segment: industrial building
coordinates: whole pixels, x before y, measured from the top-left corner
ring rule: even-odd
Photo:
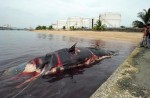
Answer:
[[[86,18],[74,17],[70,17],[72,18],[68,18],[67,21],[67,26],[68,30],[71,26],[74,26],[76,28],[88,28],[86,29],[91,28],[91,19],[90,18]]]
[[[104,24],[108,27],[117,28],[115,27],[120,27],[121,19],[121,14],[117,13],[113,13],[110,12],[106,13],[100,14],[100,19],[102,22],[102,24]]]
[[[90,18],[86,18],[74,17],[70,17],[66,20],[60,20],[58,21],[54,24],[52,24],[53,28],[56,29],[63,29],[64,26],[66,29],[70,29],[70,27],[74,26],[74,28],[83,28],[83,27],[87,29],[93,28],[91,27],[92,23],[92,20]]]
[[[8,30],[12,29],[11,25],[8,24],[0,26],[0,30]]]
[[[63,29],[65,27],[66,29],[70,29],[70,27],[74,26],[74,28],[81,28],[92,29],[92,25],[93,27],[99,19],[101,20],[102,24],[104,24],[109,28],[115,28],[120,27],[121,19],[121,14],[117,13],[113,13],[109,12],[108,13],[104,13],[99,15],[99,17],[93,18],[86,18],[74,17],[70,17],[66,20],[59,20],[54,24],[52,25],[54,29]]]

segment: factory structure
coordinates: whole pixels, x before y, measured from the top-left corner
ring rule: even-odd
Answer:
[[[67,20],[59,20],[54,24],[52,24],[53,28],[56,29],[63,29],[65,27],[67,29],[71,29],[69,28],[73,26],[75,28],[82,28],[83,27],[88,29],[92,28],[92,20],[90,18],[86,18],[74,17],[70,17],[72,18],[68,18]]]
[[[8,30],[12,29],[11,25],[8,24],[0,26],[0,30]]]
[[[106,25],[107,28],[116,28],[120,27],[121,19],[121,14],[117,13],[113,13],[109,12],[108,13],[104,13],[99,15],[99,17],[93,18],[88,18],[74,17],[70,17],[65,20],[58,20],[56,23],[52,24],[53,28],[56,29],[61,29],[65,28],[66,29],[70,29],[70,27],[79,28],[92,29],[95,24],[96,24],[98,20],[101,20],[102,24],[102,25]]]

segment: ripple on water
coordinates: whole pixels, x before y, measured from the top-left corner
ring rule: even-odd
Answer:
[[[37,33],[26,31],[0,31],[0,65],[0,71],[7,69],[8,67],[12,67],[20,64],[34,58],[59,49],[64,48],[68,48],[76,42],[78,42],[77,46],[80,47],[91,47],[89,46],[103,48],[107,50],[118,51],[119,55],[114,56],[113,58],[104,60],[101,62],[89,68],[77,69],[72,70],[63,74],[62,75],[49,78],[48,79],[42,78],[36,80],[32,82],[30,86],[19,95],[16,98],[50,98],[80,98],[82,95],[82,98],[86,98],[90,96],[103,82],[107,80],[107,79],[118,66],[119,65],[124,61],[134,48],[134,46],[132,43],[122,42],[118,42],[113,40],[109,41],[97,40],[90,40],[71,37],[68,37],[59,35],[55,35],[43,33]],[[3,98],[8,98],[12,97],[24,88],[17,89],[14,87],[24,80],[13,80],[7,79],[5,80],[1,80],[0,83],[0,97]]]

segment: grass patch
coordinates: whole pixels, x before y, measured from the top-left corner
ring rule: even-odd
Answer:
[[[118,80],[117,85],[118,83],[119,90],[127,90],[131,93],[130,94],[136,97],[148,98],[150,95],[150,91],[144,87],[140,85],[137,85],[132,82],[132,77],[128,77]]]
[[[128,92],[132,95],[136,97],[148,98],[150,96],[150,92],[148,88],[147,90],[144,86],[140,85],[139,85],[132,81],[135,79],[135,74],[139,72],[140,72],[138,68],[136,67],[136,63],[137,64],[135,59],[136,59],[140,56],[140,52],[142,52],[144,51],[140,48],[136,48],[124,63],[123,66],[122,72],[121,74],[123,75],[121,80],[120,78],[117,82],[117,85],[119,89],[119,90],[124,91],[124,90],[128,90]]]

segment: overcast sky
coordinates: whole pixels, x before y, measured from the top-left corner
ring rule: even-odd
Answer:
[[[45,25],[47,26],[51,24],[56,22],[57,20],[66,19],[69,17],[77,16],[82,17],[88,18],[99,17],[97,16],[101,13],[108,12],[116,12],[121,14],[122,16],[121,26],[122,25],[127,26],[131,26],[133,20],[139,19],[137,17],[137,13],[143,10],[143,9],[147,9],[150,8],[150,0],[0,0],[0,26],[7,24],[9,24],[14,27],[34,27],[38,25]]]

